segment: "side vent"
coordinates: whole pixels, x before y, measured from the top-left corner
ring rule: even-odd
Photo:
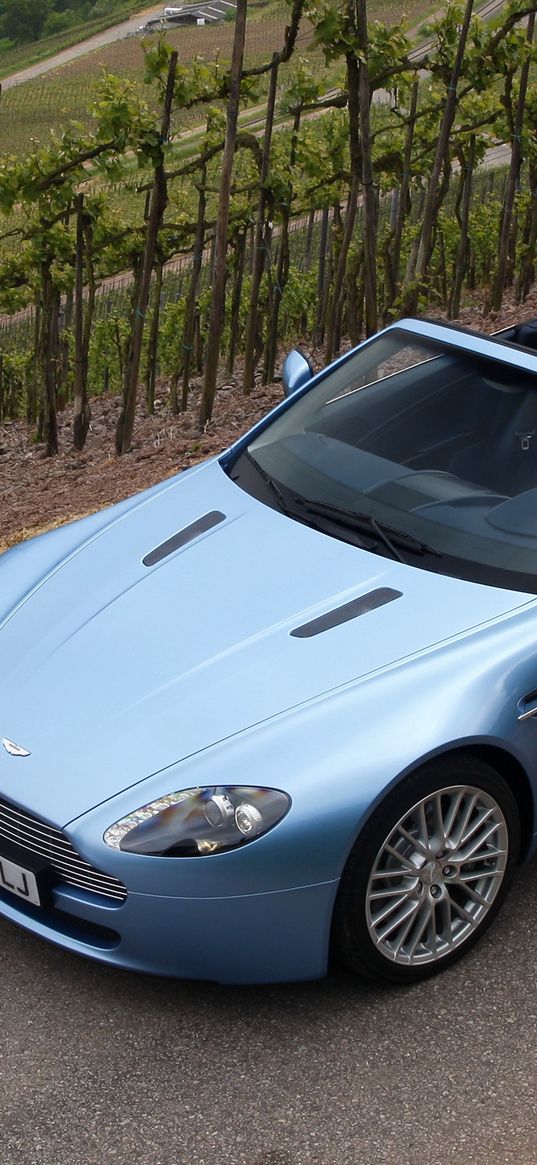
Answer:
[[[177,533],[147,554],[142,561],[145,566],[151,567],[199,536],[205,533],[225,520],[226,515],[219,511],[211,511],[206,514]]]
[[[389,588],[378,588],[358,598],[340,606],[305,624],[291,631],[291,636],[301,638],[312,637],[346,622],[354,619],[402,597],[402,592]]]

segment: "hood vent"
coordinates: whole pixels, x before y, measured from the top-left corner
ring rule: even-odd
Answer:
[[[219,511],[211,511],[177,533],[147,554],[142,561],[147,568],[156,564],[197,537],[205,533],[225,520],[226,515]]]
[[[346,622],[356,618],[402,597],[402,592],[391,588],[378,588],[358,598],[340,606],[305,624],[291,631],[291,636],[301,638],[312,637]]]

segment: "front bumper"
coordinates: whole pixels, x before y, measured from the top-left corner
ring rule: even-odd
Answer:
[[[0,915],[33,933],[71,951],[117,967],[163,976],[214,981],[226,984],[251,984],[312,979],[324,976],[327,969],[331,915],[338,884],[337,880],[288,890],[220,898],[183,898],[129,893],[127,900],[119,904],[64,885],[54,888],[51,909],[30,906],[6,892],[0,892]]]

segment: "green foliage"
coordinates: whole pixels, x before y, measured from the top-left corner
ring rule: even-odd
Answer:
[[[159,334],[159,364],[163,374],[171,376],[175,371],[182,358],[181,343],[184,325],[186,300],[184,296],[177,300],[171,300],[166,303],[160,315]]]
[[[29,376],[29,360],[28,355],[21,351],[3,352],[0,341],[0,422],[6,417],[14,418],[24,415],[26,394]]]
[[[390,88],[390,76],[395,62],[402,62],[406,60],[412,47],[405,26],[405,22],[402,20],[389,26],[378,21],[371,27],[368,54],[368,63],[370,79],[373,86],[385,85]],[[399,89],[406,84],[411,75],[409,70],[408,77],[401,73],[397,73],[397,85]]]
[[[306,10],[315,30],[314,37],[315,41],[322,49],[327,61],[349,54],[359,57],[360,50],[352,31],[349,27],[348,11],[344,5],[332,5],[329,0],[310,0]]]
[[[104,16],[108,16],[118,12],[118,0],[96,0],[96,3],[93,4],[89,12],[89,19],[93,20]]]
[[[46,19],[43,29],[43,34],[45,37],[54,36],[72,27],[77,24],[79,17],[76,12],[66,11],[61,12],[57,11],[50,12]]]
[[[291,266],[287,283],[284,292],[280,317],[280,329],[281,339],[285,341],[293,340],[300,334],[311,334],[314,328],[318,301],[317,274],[315,270],[307,272]]]
[[[470,214],[470,235],[475,255],[477,268],[477,277],[481,285],[485,286],[489,283],[495,264],[497,253],[502,200],[497,196],[493,196],[482,202]]]
[[[280,105],[281,110],[285,113],[289,114],[305,106],[314,105],[323,94],[325,87],[324,78],[314,71],[309,61],[301,56],[295,64],[295,68],[289,84],[285,86]]]
[[[86,21],[120,12],[125,6],[125,0],[98,0],[93,6],[90,0],[0,0],[0,34],[9,39],[10,44],[19,45],[39,41],[44,38],[53,36],[69,28],[80,25]]]
[[[105,390],[119,392],[121,388],[122,362],[128,335],[128,322],[125,314],[113,313],[104,318],[95,320],[92,330],[89,353],[89,389],[92,395],[98,395]]]
[[[79,191],[84,191],[85,282],[138,273],[144,249],[147,218],[146,194],[153,186],[156,165],[163,158],[168,175],[166,212],[156,247],[157,261],[177,260],[176,284],[165,272],[158,337],[158,364],[166,376],[180,367],[190,273],[187,259],[179,261],[192,247],[195,235],[200,183],[205,173],[205,254],[195,308],[204,342],[211,297],[209,255],[217,213],[229,65],[220,59],[182,59],[176,73],[171,141],[161,141],[160,112],[172,46],[161,37],[144,43],[144,80],[106,72],[94,89],[95,99],[77,122],[69,121],[17,158],[15,151],[0,161],[0,215],[6,224],[0,261],[0,311],[14,312],[37,301],[50,306],[52,295],[72,296],[76,256],[75,208]],[[274,228],[259,300],[258,347],[266,340],[272,310],[276,263],[289,212],[302,226],[290,234],[291,264],[283,275],[278,334],[286,343],[315,330],[323,298],[319,291],[319,223],[313,228],[311,214],[329,208],[332,220],[328,246],[332,248],[324,279],[332,277],[342,243],[344,215],[350,187],[349,118],[345,91],[333,94],[316,56],[295,58],[290,68],[280,68],[280,90],[266,186],[268,209]],[[457,111],[445,164],[446,182],[438,197],[435,243],[426,279],[413,286],[410,276],[404,291],[416,290],[420,310],[431,304],[445,306],[461,233],[455,201],[461,172],[448,172],[448,162],[468,167],[470,157],[481,159],[492,140],[510,141],[512,114],[518,91],[517,73],[528,52],[524,29],[514,28],[497,39],[498,22],[486,26],[478,20],[473,23],[459,88]],[[374,23],[369,29],[368,68],[372,87],[390,91],[390,102],[371,102],[373,178],[378,198],[379,246],[378,301],[384,301],[394,232],[394,196],[401,183],[413,70],[409,61],[410,42],[402,20]],[[411,171],[401,248],[400,285],[413,244],[419,237],[423,193],[427,190],[458,39],[461,8],[450,4],[432,25],[437,44],[428,52],[429,76],[421,85],[412,142]],[[232,185],[224,354],[229,346],[231,305],[240,241],[256,219],[263,106],[267,77],[244,83]],[[100,318],[95,319],[90,344],[90,391],[119,390],[129,328],[130,290],[128,286],[98,295]],[[494,272],[502,194],[497,183],[493,192],[474,191],[469,232],[472,271],[486,284]],[[363,59],[343,5],[310,0],[314,40],[334,66],[350,55]],[[363,245],[362,205],[359,199],[354,240],[349,249],[343,295],[352,287],[359,299]],[[531,159],[537,159],[537,88],[530,87],[523,147]],[[239,347],[243,343],[250,291],[248,251],[239,312]],[[26,369],[34,338],[31,327],[19,355]],[[388,305],[394,315],[402,301],[399,286]],[[253,125],[247,109],[254,96],[259,103]],[[521,219],[530,211],[530,201],[519,198]],[[64,17],[53,4],[46,20]],[[13,363],[10,374],[15,380],[21,367]],[[305,244],[308,220],[313,242]],[[325,108],[332,99],[339,108]]]
[[[0,0],[0,33],[14,43],[18,44],[39,39],[44,30],[50,10],[49,4],[51,0]]]
[[[83,18],[75,12],[76,19],[63,31],[50,35],[44,29],[43,34],[38,41],[22,42],[18,46],[8,37],[0,38],[0,78],[44,60],[63,50],[105,30],[118,23],[122,17],[127,17],[131,11],[131,0],[118,0],[119,5],[106,15]]]
[[[33,272],[30,263],[30,257],[27,251],[17,254],[4,256],[0,262],[0,312],[15,313],[25,308],[31,300],[31,280]]]

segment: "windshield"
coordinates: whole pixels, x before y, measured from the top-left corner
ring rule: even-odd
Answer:
[[[535,593],[537,573],[537,377],[513,366],[393,329],[379,337],[327,375],[263,430],[233,467],[233,479],[258,496],[332,535],[428,569]]]

